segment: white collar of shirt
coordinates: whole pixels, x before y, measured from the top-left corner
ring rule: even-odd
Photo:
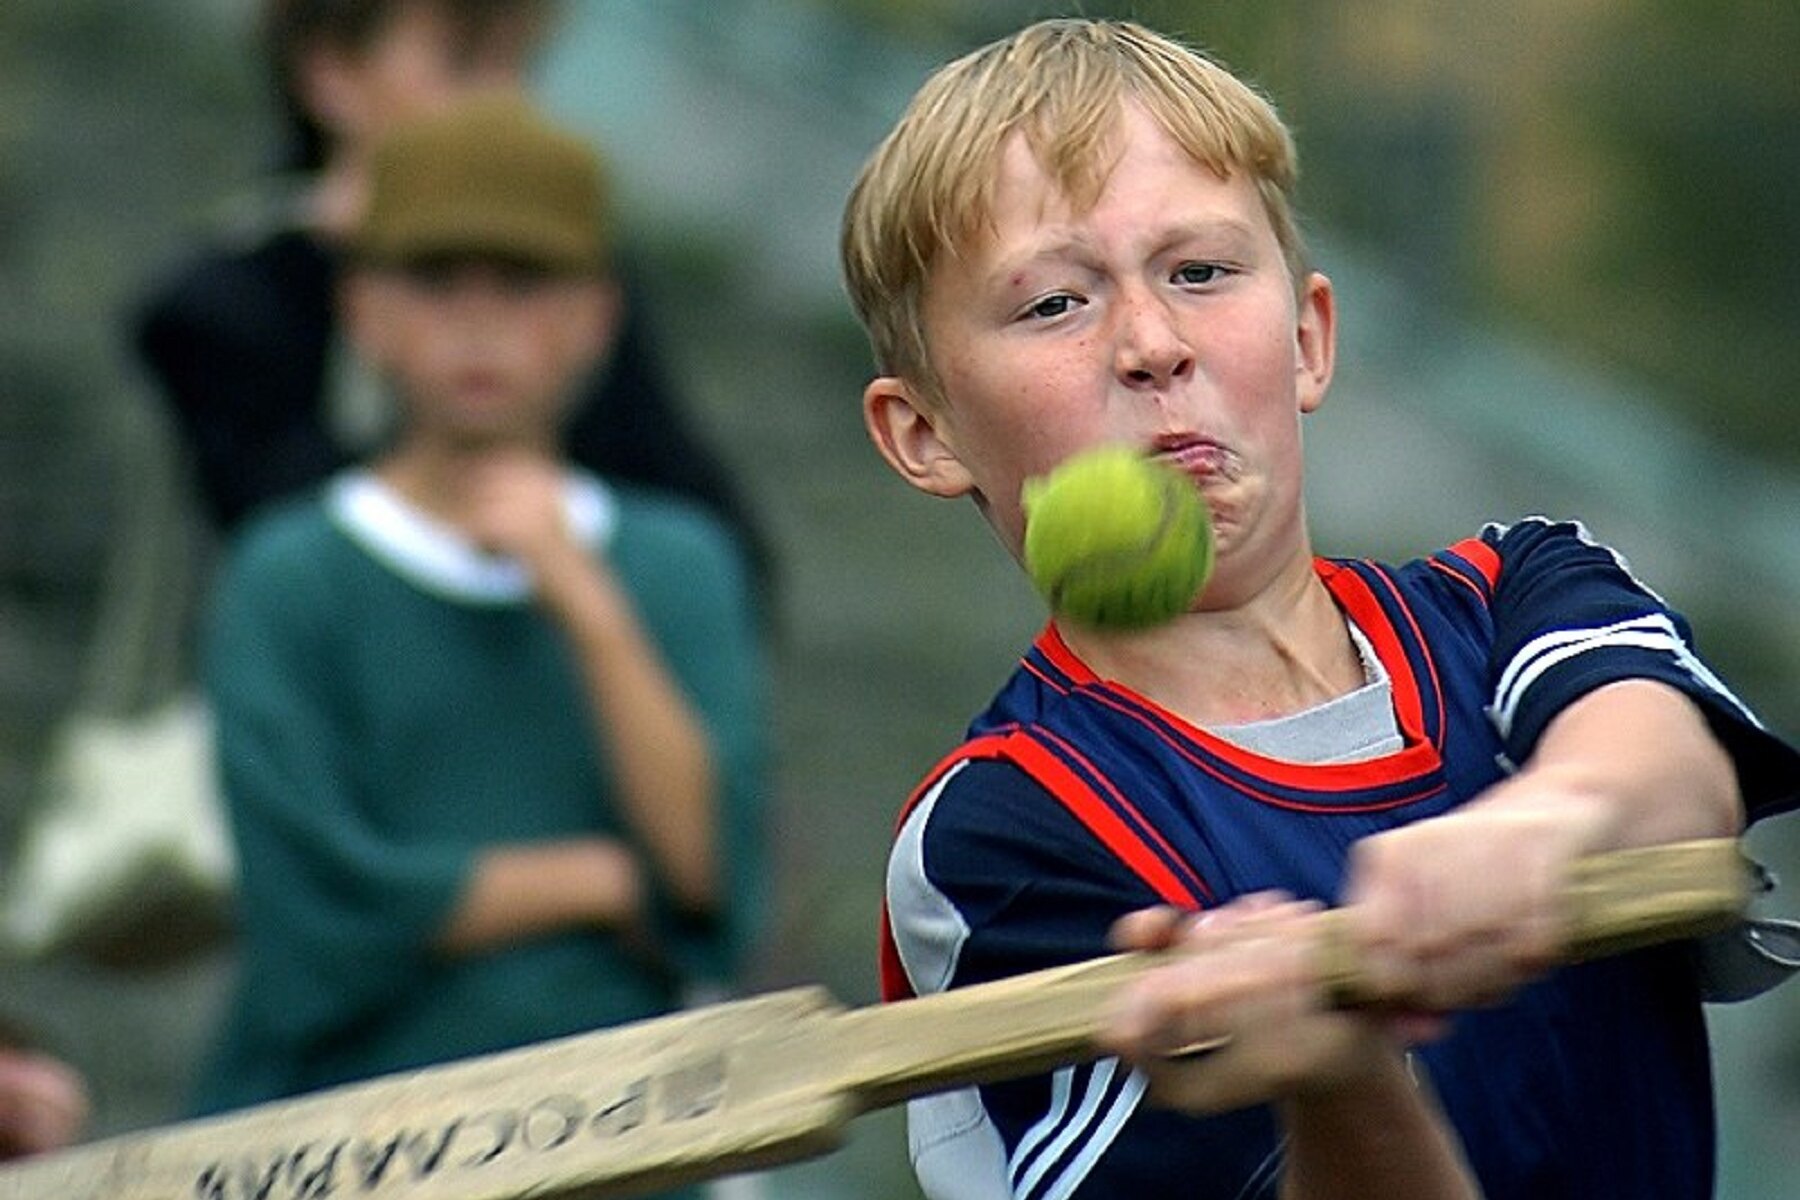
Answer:
[[[459,531],[407,501],[397,491],[364,468],[341,473],[331,482],[326,497],[326,512],[343,531],[380,562],[425,591],[468,603],[503,605],[524,603],[532,594],[532,581],[518,560],[485,552]],[[586,473],[570,472],[565,476],[563,501],[569,527],[583,544],[597,551],[608,545],[617,524],[617,503],[602,481]]]

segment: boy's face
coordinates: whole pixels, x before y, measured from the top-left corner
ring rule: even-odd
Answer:
[[[302,71],[309,107],[333,135],[354,146],[372,145],[393,123],[433,111],[472,91],[520,87],[544,33],[541,14],[525,5],[468,28],[435,0],[401,2],[373,38],[360,48],[321,44],[302,56]]]
[[[394,386],[405,413],[405,439],[426,439],[463,448],[508,444],[548,446],[558,433],[567,396],[576,381],[604,354],[616,318],[617,300],[613,286],[597,278],[560,276],[506,262],[457,259],[392,268],[356,270],[346,280],[345,315],[358,351]]]
[[[959,254],[941,253],[923,297],[924,326],[942,397],[935,401],[911,380],[877,378],[865,392],[865,422],[884,457],[913,485],[940,496],[972,494],[1009,549],[1017,556],[1023,539],[1020,485],[1081,448],[1117,441],[1169,458],[1193,476],[1213,510],[1219,549],[1218,582],[1273,564],[1305,547],[1299,417],[1321,403],[1332,370],[1333,312],[1329,283],[1315,274],[1297,294],[1254,184],[1240,173],[1224,181],[1189,158],[1141,108],[1126,106],[1119,131],[1121,155],[1094,208],[1076,213],[1018,136],[1006,149],[998,173],[989,235]]]

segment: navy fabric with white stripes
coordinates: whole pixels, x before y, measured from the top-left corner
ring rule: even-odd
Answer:
[[[1093,674],[1048,627],[959,751],[926,777],[904,812],[889,866],[883,991],[890,997],[959,986],[1105,953],[1107,929],[1119,915],[1158,901],[1204,906],[1267,887],[1332,901],[1340,891],[1347,848],[1362,836],[1446,811],[1470,799],[1525,759],[1554,714],[1596,687],[1624,678],[1660,679],[1694,698],[1736,760],[1752,820],[1796,806],[1800,755],[1761,726],[1694,653],[1686,623],[1578,525],[1534,519],[1485,531],[1436,555],[1399,566],[1321,558],[1316,570],[1350,620],[1368,638],[1390,680],[1403,749],[1366,762],[1313,765],[1278,762],[1235,747]],[[1559,971],[1499,1008],[1458,1017],[1452,1036],[1420,1053],[1490,1198],[1710,1196],[1714,1157],[1710,1071],[1695,975],[1683,948],[1673,946]],[[909,1126],[919,1180],[934,1200],[1273,1197],[1281,1166],[1277,1126],[1264,1108],[1198,1121],[1144,1104],[1141,1081],[1111,1061],[913,1103]]]

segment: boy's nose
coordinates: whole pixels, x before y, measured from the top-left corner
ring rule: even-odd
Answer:
[[[457,276],[445,290],[444,297],[446,307],[463,319],[478,324],[490,320],[496,312],[501,310],[511,293],[503,277],[496,272],[483,268],[470,268]]]
[[[1122,311],[1116,341],[1117,374],[1129,387],[1146,390],[1159,390],[1193,371],[1193,353],[1165,304],[1155,296],[1128,295],[1122,299]]]

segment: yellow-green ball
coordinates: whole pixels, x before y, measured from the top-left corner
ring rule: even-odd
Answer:
[[[1177,469],[1119,445],[1107,445],[1072,456],[1047,474],[1026,481],[1021,498],[1025,514],[1024,559],[1029,576],[1059,617],[1100,629],[1139,629],[1165,622],[1189,610],[1206,584],[1214,560],[1211,515],[1192,480]]]

